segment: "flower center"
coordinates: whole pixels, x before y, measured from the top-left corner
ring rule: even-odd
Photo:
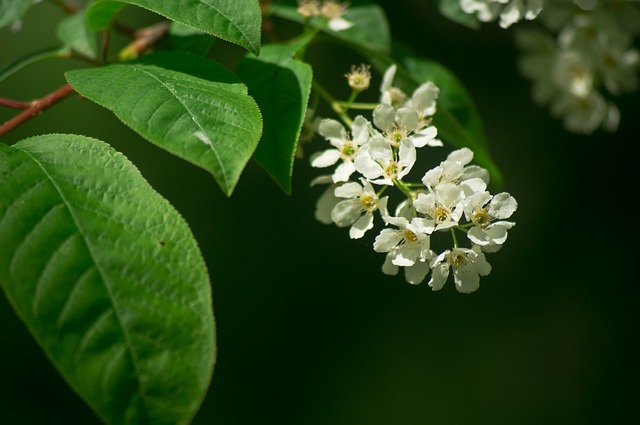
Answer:
[[[461,254],[451,254],[448,258],[448,262],[450,263],[452,267],[457,268],[464,266],[467,262],[467,260],[465,256]]]
[[[410,243],[414,243],[418,241],[418,236],[412,231],[408,229],[404,229],[403,234],[404,239],[405,241]]]
[[[343,159],[352,160],[354,157],[357,150],[356,146],[350,141],[345,141],[340,150],[341,155]]]
[[[399,147],[402,140],[408,137],[408,131],[403,128],[399,128],[396,126],[393,130],[385,133],[386,140],[387,139],[393,147]]]
[[[487,224],[491,221],[491,218],[488,213],[485,209],[481,209],[474,211],[472,215],[472,221],[475,225],[479,226],[483,226]]]
[[[366,193],[364,193],[360,195],[360,202],[364,210],[372,212],[376,209],[377,203],[376,199],[371,195]]]
[[[383,171],[385,176],[386,177],[390,179],[395,179],[397,176],[401,168],[400,164],[392,160],[385,166]]]
[[[344,14],[346,7],[334,1],[326,1],[322,6],[321,10],[321,14],[328,19],[333,19],[340,18]]]
[[[391,102],[391,106],[397,109],[397,108],[401,107],[406,103],[407,99],[407,95],[401,90],[397,88],[393,87],[389,90],[389,91]]]
[[[449,221],[450,217],[450,212],[446,209],[442,207],[439,207],[434,210],[433,217],[437,224],[440,224]]]

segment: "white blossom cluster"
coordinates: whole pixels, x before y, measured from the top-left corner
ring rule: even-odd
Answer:
[[[340,227],[349,227],[350,238],[359,239],[373,228],[376,219],[384,225],[375,238],[373,250],[387,255],[381,270],[386,274],[395,275],[403,267],[406,280],[412,284],[420,284],[431,271],[428,286],[439,291],[452,273],[457,291],[469,294],[479,288],[479,279],[492,270],[484,255],[499,250],[507,238],[508,230],[516,224],[506,220],[517,210],[516,200],[506,192],[493,195],[488,192],[489,173],[483,168],[470,164],[474,153],[466,147],[452,152],[439,165],[423,174],[420,183],[408,182],[408,175],[416,163],[418,150],[444,145],[437,137],[437,129],[431,123],[440,89],[431,82],[424,83],[409,96],[392,84],[396,70],[394,64],[385,73],[381,86],[380,104],[374,109],[372,122],[361,115],[355,118],[348,130],[337,120],[321,119],[317,131],[332,147],[311,156],[311,166],[321,168],[333,167],[332,173],[316,178],[311,185],[323,183],[329,184],[316,205],[316,218],[326,224],[334,223]],[[382,194],[395,187],[402,198],[391,215],[389,208],[390,197]],[[450,234],[452,242],[436,252],[432,239],[442,242],[443,238],[436,234]],[[460,234],[467,242],[467,247],[458,246]]]
[[[460,0],[460,7],[462,11],[468,14],[475,14],[478,20],[485,22],[494,21],[499,18],[500,20],[499,25],[503,28],[508,28],[513,24],[523,19],[532,20],[536,18],[542,9],[543,4],[543,0]]]
[[[538,20],[542,24],[540,28],[524,28],[516,33],[516,40],[523,53],[519,63],[520,70],[526,78],[532,81],[532,95],[537,104],[549,107],[552,115],[562,120],[566,129],[576,133],[590,134],[598,129],[615,131],[619,123],[619,109],[611,99],[618,95],[636,90],[640,65],[640,53],[633,45],[635,36],[640,35],[640,2],[636,0],[546,0],[545,7]]]

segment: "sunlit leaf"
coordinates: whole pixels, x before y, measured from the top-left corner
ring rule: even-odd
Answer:
[[[260,51],[261,37],[261,10],[258,0],[194,0],[172,1],[144,0],[96,0],[89,9],[87,15],[88,24],[94,31],[104,29],[108,27],[124,3],[138,6],[147,9],[172,20],[199,30],[244,47],[248,50],[256,54]]]
[[[188,425],[201,403],[210,382],[215,356],[215,333],[208,272],[193,235],[179,213],[146,182],[135,167],[121,154],[102,142],[82,136],[53,134],[26,139],[10,147],[0,143],[0,284],[11,304],[69,385],[85,400],[106,423],[114,425],[163,424]],[[54,411],[62,417],[69,413]]]
[[[231,194],[246,164],[255,150],[261,135],[262,123],[260,112],[254,100],[248,95],[246,86],[234,75],[213,61],[191,54],[179,52],[161,52],[144,56],[134,62],[110,65],[105,67],[70,71],[66,75],[69,82],[80,94],[109,109],[126,124],[145,138],[170,152],[195,164],[210,172],[226,195]]]

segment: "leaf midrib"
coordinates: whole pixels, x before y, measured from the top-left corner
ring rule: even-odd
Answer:
[[[133,68],[139,70],[155,80],[173,96],[182,106],[187,112],[201,131],[209,137],[208,131],[202,126],[197,117],[175,91],[152,73],[142,67],[134,65]],[[214,155],[217,163],[226,185],[229,185],[229,179],[228,172],[225,168],[219,154],[212,144],[207,144]]]

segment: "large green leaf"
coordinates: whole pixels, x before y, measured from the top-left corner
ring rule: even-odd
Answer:
[[[216,63],[196,55],[180,52],[158,52],[129,63],[109,65],[105,67],[70,71],[66,75],[69,82],[80,94],[111,110],[126,124],[145,138],[174,154],[203,168],[213,175],[225,194],[230,196],[246,164],[255,150],[261,135],[262,123],[260,112],[254,100],[248,95],[246,86],[234,75]]]
[[[116,14],[120,11],[122,3],[140,6],[177,22],[187,25],[244,47],[253,53],[258,54],[261,42],[261,10],[258,0],[192,0],[170,1],[148,0],[96,0],[89,9],[87,15],[88,25],[94,30],[100,30],[108,27]]]
[[[31,5],[33,4],[33,0],[0,0],[0,28],[18,23]]]
[[[305,116],[312,80],[312,70],[309,65],[292,58],[297,48],[284,45],[269,45],[264,46],[259,57],[251,55],[243,59],[237,70],[237,75],[248,85],[250,94],[256,99],[264,118],[263,134],[254,157],[259,164],[270,174],[286,193],[291,193],[291,183],[296,147]]]
[[[122,155],[101,141],[81,136],[52,134],[25,139],[11,147],[0,144],[0,284],[11,304],[68,383],[96,412],[104,421],[112,425],[169,424],[188,424],[200,405],[209,385],[215,357],[215,333],[208,273],[193,235],[179,213],[146,182],[135,167]]]
[[[334,37],[349,43],[362,47],[384,53],[389,53],[391,49],[391,38],[389,26],[384,10],[379,5],[363,5],[349,7],[343,17],[354,25],[346,30],[338,31],[333,31],[326,27],[322,27],[324,32]],[[269,10],[274,15],[289,20],[300,23],[304,22],[304,18],[297,12],[295,7],[285,5],[273,4]],[[325,22],[314,21],[314,25],[324,25]]]

